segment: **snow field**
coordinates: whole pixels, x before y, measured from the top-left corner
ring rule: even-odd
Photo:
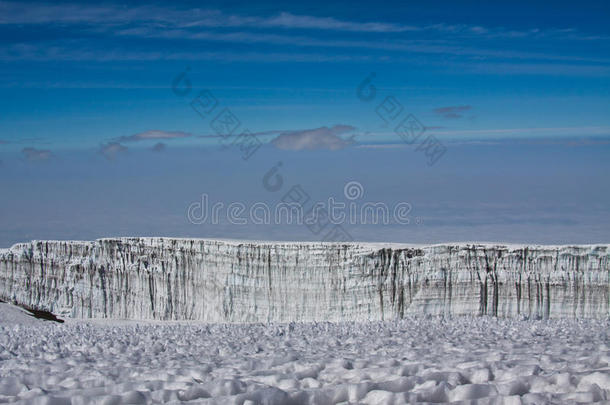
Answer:
[[[397,404],[410,403],[523,404],[607,402],[610,397],[610,320],[521,320],[484,317],[410,317],[401,321],[352,323],[237,324],[96,322],[74,321],[58,324],[45,321],[19,322],[18,315],[0,317],[0,403],[11,402],[22,404],[106,404],[185,403],[222,404]]]

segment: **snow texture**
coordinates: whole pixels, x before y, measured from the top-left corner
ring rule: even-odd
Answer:
[[[393,404],[420,403],[491,404],[563,404],[607,402],[610,397],[610,320],[589,319],[518,320],[489,317],[436,317],[408,316],[402,320],[354,323],[220,324],[151,321],[137,324],[133,321],[71,320],[64,324],[38,320],[36,325],[17,325],[0,321],[0,403],[63,405],[173,403],[260,405]]]
[[[19,307],[5,303],[0,303],[0,325],[34,325],[39,324],[40,321],[27,311]]]
[[[88,242],[62,241],[38,241],[16,245],[0,252],[0,299],[74,318],[101,318],[155,320],[198,320],[210,322],[266,322],[386,320],[399,319],[411,314],[454,315],[488,315],[504,317],[549,318],[605,318],[609,317],[610,245],[567,246],[535,246],[465,243],[428,246],[390,244],[269,242],[152,238],[120,238]]]

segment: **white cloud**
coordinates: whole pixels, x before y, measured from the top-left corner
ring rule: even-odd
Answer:
[[[279,149],[290,150],[337,150],[342,149],[353,144],[353,141],[344,139],[338,136],[353,131],[355,128],[349,125],[336,125],[329,128],[325,126],[320,128],[282,132],[275,138],[270,143]]]
[[[119,137],[118,142],[134,142],[150,140],[175,139],[178,138],[187,138],[192,136],[192,134],[180,131],[172,131],[152,130],[147,131],[128,136]]]

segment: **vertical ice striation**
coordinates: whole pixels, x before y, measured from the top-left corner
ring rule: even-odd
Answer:
[[[212,322],[246,322],[336,320],[376,320],[400,318],[407,314],[488,315],[503,316],[602,318],[610,316],[610,251],[608,245],[570,246],[536,246],[477,244],[448,244],[429,246],[354,243],[346,244],[236,241],[154,238],[119,238],[86,242],[64,241],[37,241],[21,244],[0,251],[0,298],[35,308],[73,317],[179,320],[200,320]]]

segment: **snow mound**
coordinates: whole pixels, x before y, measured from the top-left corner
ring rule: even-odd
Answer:
[[[484,317],[408,317],[401,321],[348,323],[237,324],[94,322],[71,321],[59,324],[34,320],[35,324],[17,325],[4,312],[0,322],[0,401],[22,404],[133,404],[168,403],[227,404],[340,404],[472,403],[485,404],[590,403],[610,400],[610,320],[521,320]]]

